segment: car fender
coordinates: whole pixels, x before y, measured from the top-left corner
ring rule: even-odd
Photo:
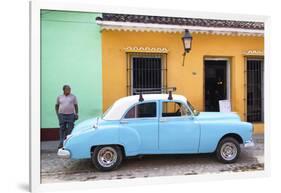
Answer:
[[[201,153],[207,153],[214,152],[216,149],[219,142],[225,135],[230,134],[235,134],[241,137],[243,142],[244,141],[249,140],[252,136],[252,126],[250,123],[244,122],[236,122],[238,121],[228,122],[221,121],[215,122],[210,122],[199,123],[201,124],[201,128],[200,143],[198,152]]]
[[[124,148],[126,157],[127,156],[133,156],[138,154],[141,144],[141,138],[137,131],[131,128],[132,127],[125,126],[121,126],[119,130],[119,137],[120,145],[121,143]]]
[[[99,128],[97,129],[91,128],[82,133],[80,133],[76,135],[71,136],[67,141],[64,146],[64,148],[70,150],[72,159],[81,159],[90,158],[91,156],[91,149],[93,146],[106,145],[119,144],[119,127],[117,126],[105,126],[101,129]]]

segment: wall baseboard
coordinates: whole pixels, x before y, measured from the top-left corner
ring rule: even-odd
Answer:
[[[41,128],[41,139],[39,140],[44,141],[59,140],[59,128]]]

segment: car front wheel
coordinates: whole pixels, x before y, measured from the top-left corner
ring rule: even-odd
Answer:
[[[95,167],[100,171],[110,171],[115,169],[121,164],[123,157],[122,151],[120,147],[118,146],[99,146],[93,149],[95,150],[92,153],[92,162]]]
[[[216,152],[217,159],[223,163],[232,163],[236,162],[240,154],[240,146],[237,140],[231,137],[227,137],[223,139],[222,139],[218,145]]]

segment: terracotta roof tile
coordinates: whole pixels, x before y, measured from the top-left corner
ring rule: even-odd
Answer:
[[[127,22],[157,24],[181,25],[193,26],[212,27],[238,28],[247,29],[252,29],[263,30],[264,28],[264,22],[242,21],[228,20],[206,19],[191,18],[171,17],[154,16],[140,15],[118,14],[105,13],[104,14],[103,12],[102,17],[98,17],[95,19],[99,20],[106,21]]]

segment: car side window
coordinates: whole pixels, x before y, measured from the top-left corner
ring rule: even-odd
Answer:
[[[162,117],[177,117],[186,116],[191,114],[187,108],[186,106],[179,102],[167,101],[162,103]]]
[[[124,118],[128,119],[133,118],[146,118],[157,117],[156,108],[157,110],[156,102],[149,102],[147,103],[143,103],[136,105],[129,110],[126,114]]]

